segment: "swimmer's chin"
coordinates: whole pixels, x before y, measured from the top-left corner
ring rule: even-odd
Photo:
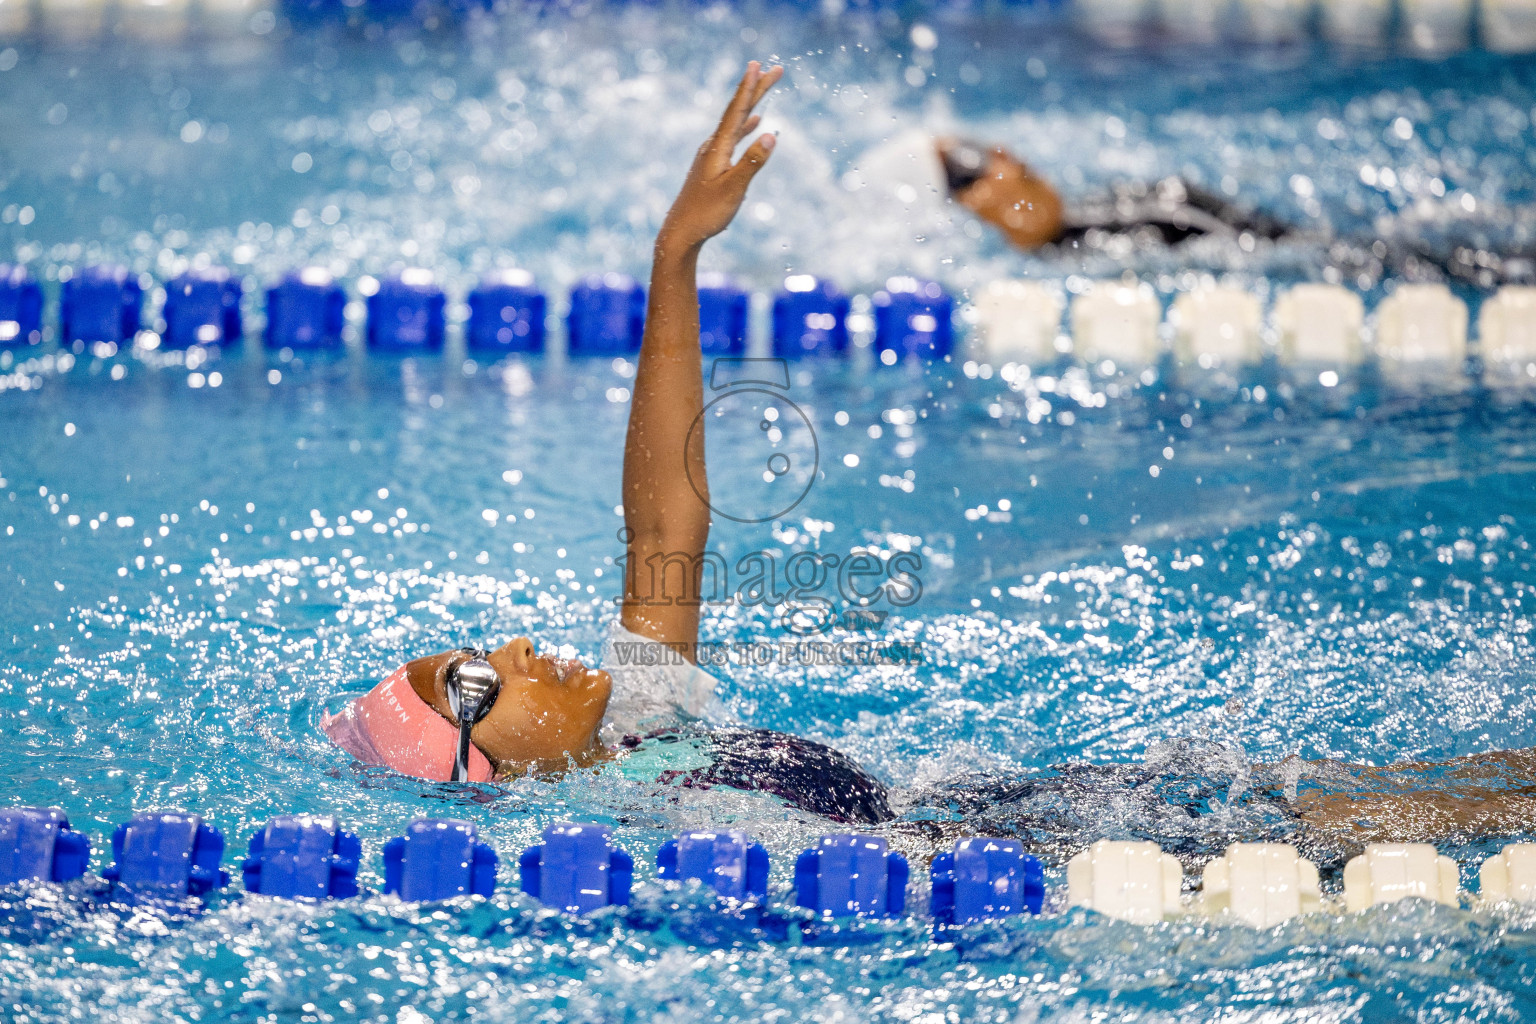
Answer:
[[[590,745],[578,751],[569,752],[562,757],[519,760],[498,760],[496,764],[495,781],[508,782],[523,778],[556,781],[574,773],[597,769],[615,757],[612,751],[595,738]]]

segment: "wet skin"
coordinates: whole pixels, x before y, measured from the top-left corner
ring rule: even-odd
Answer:
[[[530,770],[560,770],[573,760],[579,765],[593,762],[606,754],[597,736],[611,695],[612,681],[608,673],[586,667],[579,659],[560,659],[538,654],[527,637],[519,637],[490,652],[486,658],[501,677],[501,689],[490,711],[472,730],[471,739],[502,775]],[[454,722],[447,699],[446,684],[449,667],[467,656],[454,650],[412,661],[405,668],[414,692],[449,722]]]

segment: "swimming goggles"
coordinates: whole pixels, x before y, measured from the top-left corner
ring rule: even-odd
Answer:
[[[446,674],[445,685],[448,706],[459,732],[450,782],[469,781],[470,737],[472,728],[487,715],[497,699],[501,686],[501,677],[488,660],[488,651],[465,646],[457,653],[462,656],[449,663]]]

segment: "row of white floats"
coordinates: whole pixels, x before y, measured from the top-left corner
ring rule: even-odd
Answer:
[[[0,0],[0,37],[18,37],[33,31],[65,41],[87,41],[111,27],[124,36],[146,42],[174,42],[194,31],[212,37],[246,35],[254,29],[269,33],[276,22],[271,10],[274,0],[81,0],[27,0]],[[270,19],[267,23],[251,20],[260,14]]]
[[[1512,53],[1536,51],[1536,3],[1531,0],[1075,0],[1078,18],[1093,35],[1115,44],[1132,45],[1145,38],[1149,26],[1156,24],[1166,35],[1195,42],[1210,42],[1229,35],[1258,42],[1289,42],[1307,37],[1315,23],[1323,38],[1349,45],[1384,46],[1396,36],[1410,50],[1433,56],[1469,46],[1474,28],[1488,49]]]
[[[1075,18],[1094,36],[1116,45],[1134,45],[1145,40],[1154,26],[1170,37],[1202,44],[1233,36],[1261,43],[1293,42],[1307,37],[1315,27],[1325,39],[1346,45],[1385,46],[1396,36],[1409,50],[1426,55],[1441,55],[1470,46],[1475,33],[1490,50],[1508,53],[1536,52],[1536,0],[1074,0]],[[275,23],[272,0],[37,0],[35,15],[33,0],[0,0],[0,36],[13,36],[36,30],[68,40],[91,38],[113,24],[121,34],[149,42],[175,42],[194,30],[219,35],[255,30],[268,33]],[[300,20],[340,15],[358,9],[381,18],[411,10],[411,4],[386,0],[338,2],[287,4]],[[482,0],[440,4],[451,11],[493,7]]]
[[[1206,865],[1195,910],[1210,916],[1227,916],[1255,927],[1270,928],[1296,916],[1338,906],[1320,893],[1318,868],[1287,843],[1238,843]],[[1153,843],[1105,840],[1072,857],[1067,869],[1068,903],[1133,923],[1150,924],[1187,913],[1181,895],[1183,872],[1179,861]],[[1345,865],[1342,909],[1351,913],[1413,897],[1458,907],[1460,900],[1458,866],[1429,844],[1372,844]],[[1480,872],[1482,902],[1536,902],[1536,843],[1510,844],[1483,862]]]
[[[978,357],[995,364],[1014,362],[1037,366],[1069,351],[1090,366],[1108,361],[1121,368],[1151,365],[1161,357],[1168,342],[1180,363],[1205,367],[1257,365],[1270,350],[1283,365],[1352,369],[1373,357],[1385,368],[1444,365],[1458,370],[1467,357],[1469,316],[1466,304],[1442,284],[1404,284],[1391,293],[1368,320],[1361,296],[1337,285],[1301,284],[1280,295],[1274,304],[1268,330],[1259,297],[1241,289],[1218,286],[1180,293],[1168,308],[1165,329],[1162,303],[1147,283],[1098,282],[1071,300],[1070,335],[1062,334],[1063,297],[1059,291],[1036,281],[1003,281],[986,286],[973,303]],[[1536,376],[1536,286],[1505,286],[1483,303],[1478,321],[1480,352],[1487,370]]]

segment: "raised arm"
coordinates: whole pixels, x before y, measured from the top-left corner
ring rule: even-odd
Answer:
[[[628,537],[622,620],[626,629],[673,646],[693,662],[699,615],[699,576],[710,523],[703,443],[688,446],[688,432],[703,410],[703,392],[696,277],[698,257],[704,243],[731,224],[751,180],[768,159],[775,136],[761,135],[733,165],[733,148],[756,127],[760,119],[751,111],[783,73],[779,66],[765,71],[751,62],[715,132],[701,147],[656,240],[646,323],[632,401],[623,468],[623,504]]]

